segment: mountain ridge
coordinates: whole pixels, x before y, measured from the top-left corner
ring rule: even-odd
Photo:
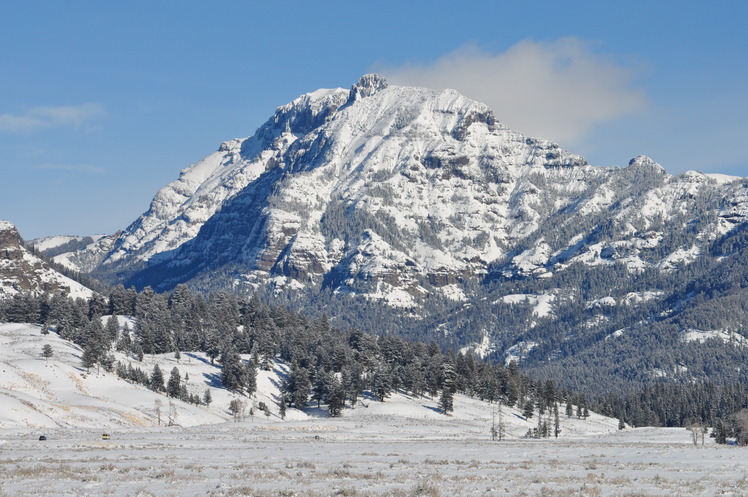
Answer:
[[[43,260],[35,255],[25,247],[16,227],[8,221],[0,220],[0,299],[26,294],[59,293],[76,298],[89,298],[95,293],[81,284],[65,276],[52,268]]]
[[[678,336],[690,328],[682,323],[684,313],[706,313],[705,307],[688,299],[689,280],[703,283],[703,295],[716,295],[708,270],[739,286],[726,270],[734,271],[745,247],[741,234],[748,217],[748,179],[689,172],[673,176],[649,157],[637,156],[624,167],[599,167],[549,141],[523,136],[497,121],[488,107],[452,91],[394,86],[375,75],[366,75],[350,89],[316,90],[280,107],[251,137],[227,141],[215,152],[182,171],[178,179],[158,191],[148,210],[104,248],[89,248],[87,259],[101,261],[90,273],[110,283],[166,291],[183,282],[200,291],[260,292],[272,299],[370,331],[433,339],[451,348],[473,347],[503,361],[513,356],[535,369],[561,363],[584,350],[590,353],[629,329],[641,334],[654,325],[672,329],[667,347],[693,349]],[[726,319],[709,318],[700,331],[748,332]],[[659,374],[679,379],[677,360],[665,368],[646,364],[649,377]],[[646,351],[633,342],[640,362],[647,363]]]

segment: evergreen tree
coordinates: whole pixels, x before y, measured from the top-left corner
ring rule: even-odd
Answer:
[[[311,386],[308,374],[306,368],[299,368],[294,381],[295,385],[295,389],[293,398],[296,409],[301,409],[306,406],[309,397]]]
[[[533,417],[534,413],[534,404],[531,400],[527,400],[523,408],[523,415],[526,419],[530,419]]]
[[[96,365],[101,355],[101,351],[98,342],[91,340],[85,345],[82,356],[82,364],[86,369],[88,373],[91,367]]]
[[[557,439],[561,431],[560,424],[559,407],[557,403],[554,403],[553,411],[554,419],[554,437]]]
[[[243,365],[239,356],[230,344],[223,353],[221,357],[222,368],[220,377],[223,385],[229,390],[241,392],[245,384],[246,369]]]
[[[317,402],[317,407],[319,408],[322,401],[328,399],[334,381],[336,381],[331,373],[320,372],[316,376],[312,386],[312,392],[311,399]]]
[[[166,388],[166,392],[169,397],[180,397],[181,391],[181,375],[177,367],[174,367],[171,372]]]
[[[248,396],[252,396],[256,392],[257,388],[257,367],[256,363],[251,359],[246,365],[245,382],[245,386],[246,392]]]
[[[351,404],[351,407],[355,407],[358,397],[362,395],[365,388],[364,381],[362,377],[363,371],[363,367],[359,364],[354,362],[341,371],[343,389],[346,393],[347,397]]]
[[[374,373],[371,382],[372,391],[379,401],[382,402],[390,395],[393,389],[393,380],[391,375],[385,366],[380,366]]]
[[[453,411],[453,398],[456,387],[456,380],[457,374],[454,367],[449,363],[444,363],[442,367],[442,391],[439,402],[440,407],[445,415]]]
[[[118,339],[119,329],[119,324],[118,319],[115,315],[111,315],[107,320],[106,324],[105,329],[109,343],[116,343]]]
[[[164,377],[160,368],[157,363],[153,368],[150,380],[150,389],[158,392],[162,392],[165,390],[164,383]]]
[[[283,390],[284,392],[297,409],[301,409],[305,407],[310,394],[311,386],[307,369],[300,366],[294,362],[288,377],[284,383]]]
[[[206,406],[210,406],[210,405],[212,401],[212,395],[209,388],[206,388],[203,397],[203,402]]]
[[[45,344],[42,349],[42,356],[48,361],[49,358],[53,357],[54,353],[54,352],[51,345],[49,344]]]
[[[341,415],[345,404],[346,393],[341,383],[337,379],[333,377],[333,382],[329,387],[329,391],[327,399],[329,411],[332,417],[337,417]]]
[[[132,342],[130,334],[130,330],[129,325],[125,323],[122,330],[116,343],[116,350],[120,352],[125,352],[131,350],[132,346]]]
[[[722,420],[717,420],[714,427],[713,431],[713,435],[716,443],[721,444],[727,444],[727,431],[725,426]]]

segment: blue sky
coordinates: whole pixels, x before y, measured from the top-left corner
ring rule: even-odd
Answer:
[[[524,133],[554,140],[597,165],[625,165],[634,155],[647,154],[675,175],[688,169],[748,176],[748,8],[744,2],[629,1],[625,2],[421,2],[350,2],[138,1],[28,1],[0,5],[0,217],[16,224],[25,238],[62,234],[111,233],[126,226],[147,209],[154,192],[177,177],[180,170],[217,149],[222,141],[251,135],[277,108],[303,93],[322,87],[350,87],[364,72],[381,72],[393,83],[453,88],[492,106],[499,120]]]

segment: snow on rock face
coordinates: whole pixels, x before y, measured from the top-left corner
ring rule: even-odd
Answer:
[[[23,242],[16,228],[12,223],[5,221],[0,221],[0,299],[7,298],[19,293],[62,293],[75,298],[90,298],[94,293],[90,290],[50,268],[48,264],[33,254],[23,246]]]
[[[308,93],[283,106],[249,138],[227,141],[219,150],[182,171],[178,179],[157,192],[148,211],[116,237],[96,271],[103,275],[125,273],[129,283],[165,290],[179,283],[220,272],[246,284],[303,287],[321,285],[386,300],[386,293],[411,295],[416,305],[420,296],[438,294],[457,301],[468,297],[464,284],[493,272],[504,277],[549,277],[575,263],[590,265],[624,264],[632,273],[652,267],[667,271],[675,260],[685,263],[700,256],[706,244],[748,219],[748,188],[738,179],[713,178],[694,171],[673,177],[646,155],[633,158],[625,168],[596,168],[550,141],[522,136],[497,121],[488,107],[449,90],[393,86],[377,75],[365,75],[349,89],[323,89]],[[687,254],[674,253],[683,247],[652,247],[662,241],[665,228],[684,231],[695,218],[701,229]]]
[[[222,149],[183,172],[177,181],[160,190],[147,213],[120,236],[105,264],[127,259],[164,261],[173,260],[172,266],[210,268],[204,250],[218,246],[233,246],[230,259],[247,266],[256,277],[281,275],[302,280],[320,280],[344,260],[364,271],[379,266],[399,267],[408,258],[408,272],[428,279],[437,286],[453,284],[477,274],[486,274],[487,265],[504,255],[507,247],[538,228],[539,221],[583,191],[587,176],[596,177],[603,171],[586,165],[584,160],[547,141],[523,137],[496,122],[489,108],[452,90],[438,91],[419,88],[389,86],[378,75],[366,75],[350,90],[322,90],[308,94],[283,107],[251,138]],[[394,249],[384,251],[395,258],[384,262],[388,256],[365,249],[374,233]],[[245,233],[249,238],[243,242],[227,240],[229,231]],[[209,220],[222,218],[220,233],[217,226],[200,232]],[[552,205],[544,205],[547,195],[554,197]],[[343,247],[333,245],[333,240],[344,240]],[[240,221],[244,227],[231,228]]]
[[[510,295],[506,295],[501,298],[501,301],[508,304],[516,304],[525,303],[533,306],[533,314],[538,317],[547,317],[553,314],[553,303],[557,296],[550,294],[542,294],[538,295],[532,294],[512,294]]]

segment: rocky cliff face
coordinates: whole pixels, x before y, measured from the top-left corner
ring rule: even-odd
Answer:
[[[249,139],[226,142],[217,152],[182,172],[179,179],[158,192],[149,210],[120,236],[102,267],[136,261],[158,266],[163,289],[220,265],[237,264],[247,269],[236,280],[254,284],[272,279],[274,285],[314,284],[325,280],[348,286],[359,280],[380,282],[392,286],[395,293],[419,293],[419,278],[441,286],[478,274],[485,274],[488,264],[502,257],[512,245],[537,228],[538,222],[557,206],[539,204],[541,191],[532,182],[543,175],[553,183],[549,194],[560,197],[555,203],[567,204],[605,171],[587,166],[584,160],[542,140],[526,138],[497,123],[487,107],[451,91],[434,91],[420,88],[390,87],[376,75],[365,76],[350,90],[321,90],[303,96],[282,108]],[[407,285],[391,285],[395,266],[408,270]],[[142,283],[154,284],[143,274]]]
[[[683,368],[666,358],[681,334],[743,329],[734,297],[740,293],[748,212],[748,179],[688,172],[674,177],[647,156],[635,157],[626,167],[598,168],[551,142],[518,134],[497,121],[489,108],[454,91],[392,86],[376,75],[366,75],[350,89],[316,90],[282,107],[249,138],[227,141],[214,153],[182,171],[178,179],[157,192],[148,210],[123,232],[73,257],[61,254],[68,261],[97,261],[92,273],[113,283],[168,290],[183,282],[202,290],[259,290],[311,312],[325,313],[370,331],[410,333],[456,347],[469,344],[481,354],[543,365],[588,351],[593,359],[603,355],[597,348],[622,344],[641,353],[644,375],[678,375]],[[659,343],[668,368],[652,366],[648,331],[659,322],[671,337]],[[725,311],[707,315],[702,303],[718,298]]]
[[[89,298],[93,292],[74,281],[53,270],[47,264],[24,247],[23,242],[16,228],[9,222],[0,220],[0,299],[10,297],[19,293],[61,293],[74,297]]]
[[[281,108],[250,138],[226,142],[214,153],[183,171],[177,180],[156,193],[149,210],[118,237],[97,272],[162,290],[220,272],[231,287],[270,286],[289,289],[321,286],[402,307],[417,307],[424,296],[437,294],[466,300],[466,283],[489,277],[545,277],[577,261],[592,265],[623,263],[632,272],[647,267],[667,268],[695,259],[706,244],[746,220],[745,186],[734,178],[714,177],[693,172],[673,178],[649,158],[637,157],[626,168],[599,168],[547,141],[522,136],[496,121],[490,109],[453,91],[390,86],[377,75],[366,75],[350,89],[319,90],[302,96]],[[663,227],[680,234],[696,216],[702,219],[697,232],[681,245],[663,244]]]

